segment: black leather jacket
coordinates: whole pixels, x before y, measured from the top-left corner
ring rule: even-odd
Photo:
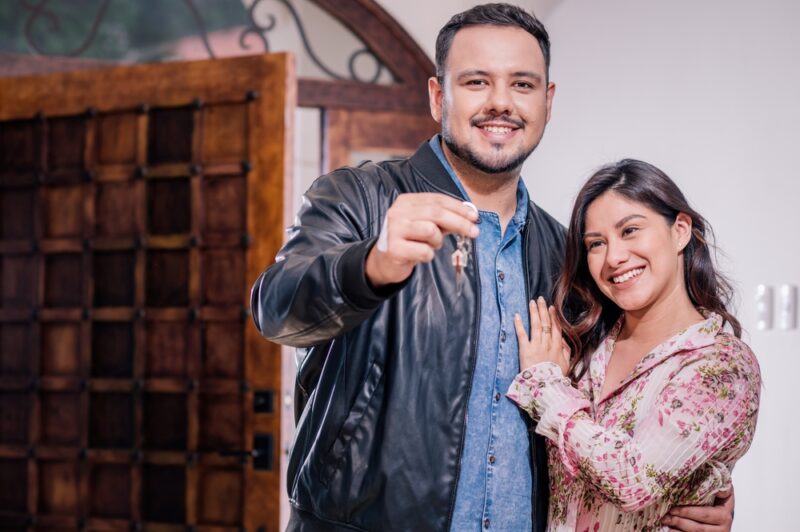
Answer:
[[[408,281],[379,293],[368,285],[364,272],[365,258],[376,239],[385,213],[399,193],[438,192],[460,198],[456,186],[426,142],[411,158],[337,170],[318,179],[309,189],[295,225],[275,264],[261,275],[252,289],[252,314],[261,333],[272,341],[305,349],[299,364],[296,387],[298,426],[288,465],[288,492],[294,509],[292,530],[447,531],[452,514],[464,437],[466,411],[478,345],[480,302],[477,266],[466,269],[465,285],[459,298],[455,294],[455,276],[451,260],[456,238],[449,236],[431,264],[418,264]],[[531,202],[523,235],[528,297],[549,296],[563,253],[563,226]],[[534,530],[545,530],[548,488],[544,440],[532,433]],[[474,250],[470,265],[477,260]]]

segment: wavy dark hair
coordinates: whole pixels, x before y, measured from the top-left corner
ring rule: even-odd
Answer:
[[[587,371],[590,356],[621,314],[622,310],[600,291],[589,272],[584,238],[586,213],[591,203],[607,191],[613,191],[630,200],[643,204],[663,216],[671,226],[680,212],[686,214],[693,220],[690,240],[683,250],[684,280],[690,300],[696,308],[719,314],[730,326],[737,337],[741,336],[741,324],[727,309],[733,295],[732,285],[714,266],[711,255],[713,244],[713,230],[704,218],[692,208],[676,184],[661,170],[645,162],[632,159],[625,159],[602,167],[589,178],[578,194],[571,216],[566,239],[565,259],[555,289],[554,301],[568,343],[573,353],[570,368],[571,377],[576,381]]]

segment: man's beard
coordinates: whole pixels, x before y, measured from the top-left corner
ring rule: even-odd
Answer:
[[[457,143],[451,134],[449,127],[447,127],[447,120],[445,115],[443,122],[442,133],[442,139],[451,152],[471,166],[487,174],[500,174],[509,172],[521,166],[538,145],[538,141],[526,150],[524,146],[517,152],[505,157],[499,155],[492,160],[486,157],[482,157],[467,145]],[[493,143],[492,148],[499,152],[501,145]],[[477,120],[472,120],[474,126]]]

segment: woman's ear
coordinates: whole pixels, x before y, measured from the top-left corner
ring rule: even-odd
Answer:
[[[692,220],[690,216],[684,212],[680,212],[676,217],[675,221],[673,224],[672,229],[675,240],[677,251],[680,253],[688,244],[692,236]]]

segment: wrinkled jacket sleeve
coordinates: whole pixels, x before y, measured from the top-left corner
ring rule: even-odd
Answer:
[[[752,354],[743,343],[736,348],[747,350],[737,358],[747,361],[737,368],[702,360],[686,365],[660,390],[653,413],[634,430],[628,429],[622,417],[612,428],[601,425],[592,418],[589,401],[562,374],[558,366],[550,362],[538,364],[520,373],[510,387],[509,396],[538,421],[536,431],[556,443],[562,461],[570,473],[586,480],[605,498],[625,511],[636,511],[665,498],[698,468],[713,469],[717,479],[715,491],[730,484],[729,471],[712,460],[722,449],[738,458],[749,447],[754,431],[759,399],[760,375]],[[695,486],[694,496],[704,495],[712,486]]]
[[[251,307],[254,320],[260,332],[271,341],[295,347],[306,347],[319,344],[343,333],[363,322],[397,287],[384,287],[379,294],[370,286],[365,275],[365,259],[376,239],[378,227],[375,217],[377,207],[373,191],[370,195],[356,169],[342,169],[318,178],[305,195],[294,225],[289,228],[289,238],[276,258],[276,262],[260,275],[251,290]],[[370,183],[372,189],[378,188],[375,183]]]

